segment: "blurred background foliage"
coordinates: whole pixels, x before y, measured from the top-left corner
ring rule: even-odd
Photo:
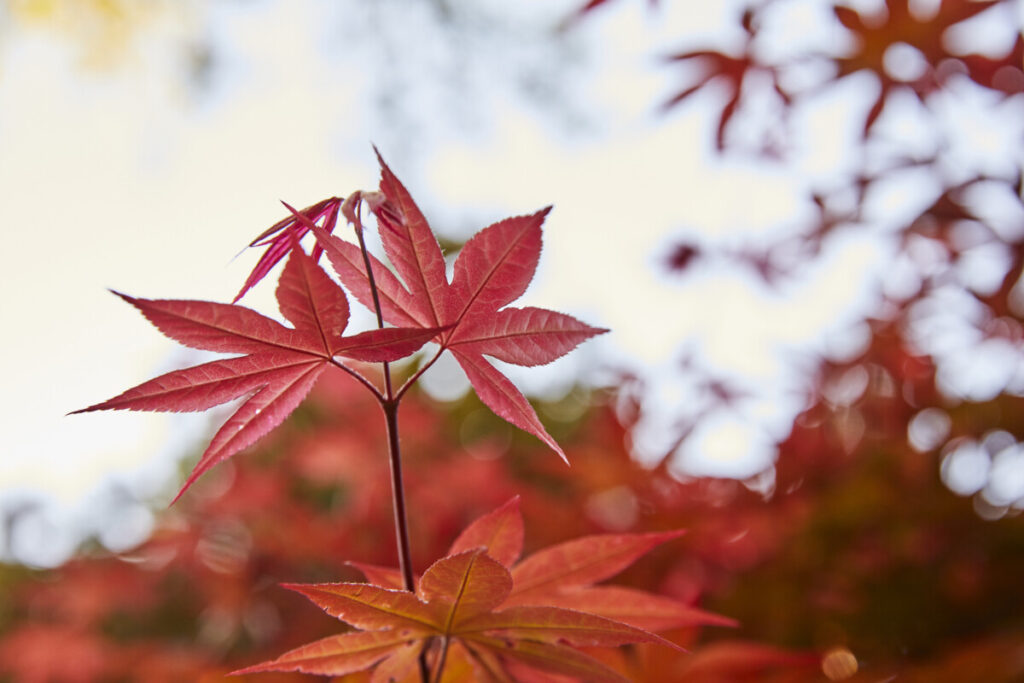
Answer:
[[[768,287],[782,288],[846,230],[874,230],[896,257],[878,284],[880,300],[832,356],[802,359],[808,375],[803,404],[769,468],[747,480],[685,476],[665,460],[641,465],[634,459],[637,430],[649,408],[648,379],[623,370],[604,388],[577,387],[561,400],[540,404],[541,416],[574,462],[568,470],[532,440],[497,420],[472,396],[446,403],[413,392],[402,413],[414,555],[420,569],[442,554],[464,524],[519,494],[526,521],[527,551],[580,535],[604,531],[688,529],[685,537],[651,554],[618,579],[734,617],[740,627],[691,629],[666,635],[693,651],[685,656],[645,647],[623,648],[613,663],[636,681],[1024,681],[1024,521],[1024,279],[1024,221],[1020,113],[1024,79],[1018,6],[1009,0],[811,4],[837,42],[800,52],[772,42],[772,32],[796,3],[767,0],[736,12],[733,40],[677,52],[663,67],[691,77],[663,106],[681,108],[704,87],[720,88],[714,146],[722,153],[783,163],[800,145],[802,107],[860,77],[867,84],[841,105],[861,113],[853,162],[809,189],[818,219],[771,242],[724,250],[684,239],[667,247],[662,266],[683,278],[698,263],[722,260],[748,267]],[[276,584],[359,579],[346,561],[395,564],[383,439],[375,404],[344,378],[324,383],[286,425],[245,455],[218,467],[173,509],[157,511],[152,537],[133,549],[114,553],[94,538],[68,564],[45,572],[9,564],[0,567],[0,681],[220,681],[225,673],[337,630],[337,623]],[[12,0],[4,4],[8,19],[62,33],[87,69],[115,68],[167,4],[129,1]],[[700,389],[701,405],[677,405],[671,453],[689,438],[710,405],[726,411],[743,400],[743,391],[697,363],[680,369]],[[424,2],[439,22],[477,31],[481,14],[469,2]],[[548,36],[555,42],[616,5],[640,0],[605,0],[579,6]],[[883,196],[912,191],[899,182],[913,175],[925,200],[910,214],[886,215]],[[1012,28],[987,42],[962,36],[961,24],[990,17]],[[211,53],[199,40],[184,42],[198,69]],[[24,511],[8,509],[6,539]],[[258,680],[299,680],[299,676],[263,675]],[[543,79],[525,80],[544,97]],[[189,3],[196,18],[209,6]]]

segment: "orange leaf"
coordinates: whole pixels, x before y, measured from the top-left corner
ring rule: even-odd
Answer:
[[[425,572],[419,583],[419,593],[427,602],[445,604],[447,608],[443,618],[443,632],[449,633],[461,623],[492,610],[505,600],[512,588],[512,579],[506,568],[486,555],[481,548],[438,560]]]
[[[303,594],[332,616],[343,620],[360,629],[404,628],[413,630],[419,633],[433,631],[435,622],[435,612],[410,592],[386,589],[363,583],[323,584],[284,584],[284,587]]]
[[[409,631],[384,630],[353,632],[325,638],[289,651],[276,659],[232,672],[233,675],[269,671],[299,671],[304,673],[326,675],[340,675],[361,671],[389,657],[396,647],[408,648],[412,635]]]
[[[522,549],[524,532],[522,517],[519,511],[519,497],[517,496],[498,509],[474,521],[459,535],[449,550],[449,556],[474,548],[481,547],[486,549],[489,556],[508,568],[518,559]]]
[[[536,595],[581,586],[586,586],[613,576],[619,573],[657,545],[681,535],[683,531],[671,531],[645,534],[618,534],[596,535],[573,540],[541,550],[520,562],[512,571],[514,588],[509,604],[526,604]]]

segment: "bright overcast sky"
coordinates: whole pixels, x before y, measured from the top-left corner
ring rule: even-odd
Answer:
[[[660,265],[674,236],[734,247],[798,226],[811,215],[799,175],[716,158],[710,152],[714,121],[707,106],[721,96],[713,89],[666,117],[654,111],[676,83],[676,73],[656,60],[686,36],[720,36],[730,2],[699,12],[695,3],[666,3],[654,14],[641,2],[620,3],[570,36],[570,52],[581,55],[571,96],[584,113],[581,132],[544,116],[478,74],[479,102],[468,131],[434,94],[426,91],[417,128],[422,145],[392,131],[367,100],[374,84],[373,50],[356,46],[346,52],[328,29],[346,23],[324,3],[268,1],[242,3],[182,3],[181,15],[164,8],[148,19],[132,55],[114,67],[92,71],[80,65],[70,36],[40,27],[14,27],[0,46],[0,176],[5,286],[0,294],[6,333],[0,363],[4,451],[0,459],[0,499],[33,491],[72,507],[109,477],[159,489],[173,476],[172,461],[209,418],[126,413],[65,416],[192,358],[105,290],[110,287],[143,297],[230,300],[254,262],[255,253],[231,259],[252,237],[282,216],[279,199],[298,205],[376,185],[373,140],[442,232],[462,236],[492,220],[552,204],[539,276],[524,302],[564,310],[614,330],[558,367],[578,374],[609,359],[655,372],[677,365],[684,347],[696,351],[706,364],[761,386],[761,397],[749,406],[754,421],[735,416],[714,423],[694,442],[709,453],[708,471],[750,474],[765,464],[771,449],[750,446],[777,438],[796,410],[791,349],[818,348],[825,332],[840,334],[873,299],[865,274],[882,257],[869,239],[837,239],[819,265],[782,292],[769,292],[740,271],[701,266],[684,278],[666,278]],[[798,153],[799,172],[835,171],[859,113],[839,104],[823,110],[807,129],[814,154]],[[171,47],[198,26],[222,55],[211,86],[203,96],[192,95],[174,68]],[[565,383],[564,375],[543,371],[518,375],[529,390]],[[524,3],[551,25],[575,3]],[[276,316],[271,287],[265,284],[244,303]],[[670,409],[680,390],[653,382]],[[700,471],[700,454],[679,455]]]

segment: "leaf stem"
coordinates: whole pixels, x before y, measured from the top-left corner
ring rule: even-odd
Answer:
[[[380,403],[386,398],[380,392],[376,386],[359,372],[349,367],[335,359],[331,357],[330,363],[349,374],[355,379],[366,387],[377,399]]]
[[[441,648],[438,659],[437,666],[434,675],[434,683],[440,683],[442,679],[445,664],[450,642],[449,637],[446,635],[441,638]]]
[[[384,396],[374,386],[374,392],[384,412],[387,430],[395,530],[400,569],[405,589],[410,592],[415,592],[415,584],[412,564],[402,471],[401,452],[398,428],[398,410],[401,398],[409,383],[396,395],[393,388],[389,362],[383,362]],[[361,196],[356,199],[352,219],[365,267],[373,301],[378,327],[383,329],[384,324],[378,291],[364,237],[360,214]],[[426,662],[425,653],[421,653],[419,660],[420,676],[422,683],[429,681],[429,669]]]
[[[404,382],[395,395],[395,400],[400,400],[404,395],[421,376],[439,359],[441,355],[447,348],[442,345],[436,353],[428,362],[423,365],[411,376]]]
[[[414,592],[415,588],[411,557],[402,473],[401,454],[399,440],[397,415],[399,402],[392,400],[382,402],[387,428],[388,436],[389,456],[392,484],[394,515],[399,557],[399,565],[403,578],[404,586],[407,591]]]

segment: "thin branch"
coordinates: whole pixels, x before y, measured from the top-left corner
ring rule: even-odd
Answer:
[[[374,389],[385,415],[388,438],[389,459],[392,485],[394,520],[399,559],[399,567],[402,574],[405,589],[410,592],[415,592],[415,584],[412,564],[402,471],[401,453],[398,426],[398,411],[401,395],[394,395],[389,363],[383,362],[384,390],[383,396]],[[360,214],[361,206],[361,195],[355,198],[355,206],[349,217],[352,221],[363,258],[379,328],[383,329],[384,324],[378,291],[364,237]],[[419,658],[420,680],[425,683],[429,680],[429,670],[424,652]]]
[[[379,328],[383,330],[384,324],[378,291],[363,233],[363,227],[360,216],[361,208],[361,196],[355,200],[355,208],[350,217],[354,220],[353,225],[361,251],[374,305],[374,310]],[[383,369],[386,399],[390,401],[394,399],[389,363],[383,362]]]
[[[411,555],[407,520],[397,417],[398,405],[397,401],[386,401],[381,404],[384,410],[387,428],[392,484],[394,516],[399,557],[399,567],[402,574],[405,589],[412,593],[415,589],[414,576],[411,561]]]
[[[408,378],[398,390],[395,395],[395,400],[400,400],[402,397],[412,386],[440,357],[446,349],[443,345],[432,358],[418,369],[412,376]]]
[[[360,373],[331,357],[330,363],[349,374],[367,388],[376,398],[380,402],[385,401],[385,398],[374,384]]]

